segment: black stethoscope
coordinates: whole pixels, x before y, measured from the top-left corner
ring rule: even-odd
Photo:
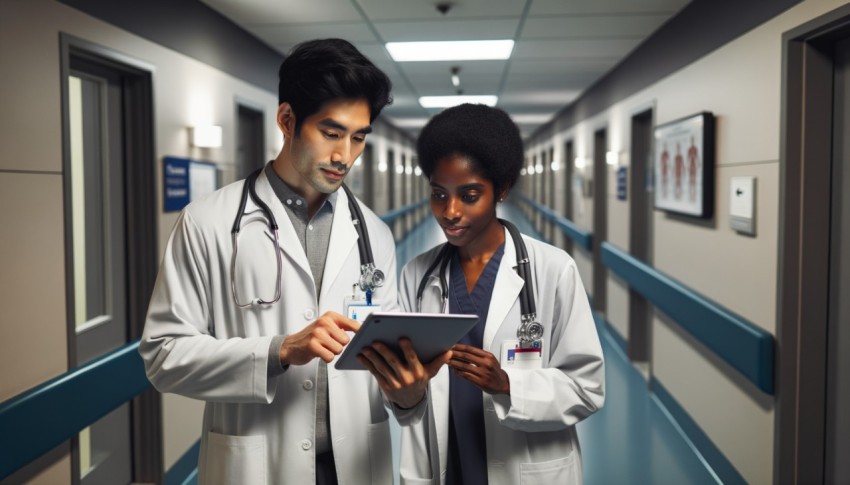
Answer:
[[[502,219],[498,219],[501,224],[507,228],[515,247],[517,263],[516,270],[519,276],[523,279],[524,283],[519,296],[521,312],[521,325],[517,330],[517,338],[524,344],[530,344],[540,341],[544,333],[543,325],[536,321],[536,309],[530,265],[526,247],[518,230],[512,223]],[[445,243],[434,262],[429,267],[420,281],[417,293],[417,311],[421,311],[421,302],[429,278],[438,265],[440,266],[439,272],[440,286],[444,314],[448,311],[448,287],[446,277],[446,269],[450,261],[455,246]]]
[[[244,183],[238,212],[231,231],[232,236],[233,252],[231,262],[231,288],[234,301],[238,307],[244,308],[256,305],[264,305],[273,304],[281,299],[282,259],[279,248],[278,225],[269,207],[258,196],[255,189],[255,182],[264,168],[260,168],[247,177]],[[238,299],[235,280],[236,258],[238,250],[238,236],[247,201],[249,196],[254,203],[259,206],[267,219],[268,225],[273,234],[275,244],[277,263],[277,273],[275,293],[273,300],[265,300],[259,297],[242,304]],[[361,264],[358,285],[366,295],[367,304],[371,304],[371,297],[374,289],[382,286],[385,279],[384,273],[379,269],[375,265],[367,228],[361,211],[353,194],[344,183],[342,187],[346,194],[353,224],[358,236],[358,246]]]

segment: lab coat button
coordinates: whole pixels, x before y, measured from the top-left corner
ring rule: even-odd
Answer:
[[[303,388],[308,391],[312,389],[313,387],[314,386],[312,381],[308,379],[303,382]]]
[[[307,309],[304,313],[304,315],[305,319],[310,320],[312,320],[315,316],[313,309]]]
[[[312,443],[310,440],[306,439],[305,439],[301,441],[301,446],[303,450],[307,450],[311,449],[312,445]]]

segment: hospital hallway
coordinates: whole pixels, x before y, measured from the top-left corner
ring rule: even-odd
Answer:
[[[599,349],[582,345],[595,327],[605,362],[605,406],[577,424],[584,483],[595,485],[661,484],[850,485],[850,242],[850,0],[107,0],[0,0],[0,274],[0,485],[193,485],[203,474],[227,482],[289,482],[334,465],[343,482],[398,481],[399,426],[382,407],[370,376],[322,366],[314,354],[291,369],[290,339],[324,325],[327,312],[364,317],[367,289],[380,301],[390,287],[377,285],[395,253],[398,273],[406,262],[445,240],[430,207],[443,186],[462,194],[468,217],[476,217],[477,183],[444,183],[435,170],[450,154],[469,157],[473,173],[511,191],[497,212],[526,235],[567,252],[574,264],[565,275],[549,247],[529,243],[530,262],[543,284],[534,295],[538,318],[550,320],[550,339],[570,335],[553,355],[510,345],[516,331],[505,324],[486,337],[504,346],[500,366],[573,366],[571,381],[552,369],[511,376],[518,390],[511,401],[485,399],[486,411],[506,412],[498,428],[486,413],[490,482],[577,473],[567,445],[546,434],[598,400]],[[500,312],[532,307],[516,275],[502,271],[486,309]],[[335,182],[317,192],[348,186],[341,213],[305,185],[321,175]],[[564,333],[564,308],[586,295],[592,315]],[[340,461],[318,414],[325,407],[336,422]],[[453,303],[468,309],[485,293],[473,291]],[[323,65],[305,63],[312,48],[322,53]],[[452,129],[432,129],[456,115]],[[510,384],[494,375],[495,393]],[[513,426],[543,431],[512,434]],[[263,451],[239,454],[249,443]]]
[[[661,485],[712,484],[723,483],[681,427],[690,424],[678,422],[665,405],[651,390],[642,370],[631,362],[603,319],[596,318],[597,328],[605,360],[606,398],[602,409],[577,425],[582,455],[585,485],[629,484],[640,485],[656,484]],[[396,245],[400,272],[404,262],[446,240],[433,217],[427,217]],[[516,198],[510,198],[498,208],[498,216],[515,224],[520,232],[540,240],[544,240],[515,202]],[[396,428],[394,439],[398,437]]]

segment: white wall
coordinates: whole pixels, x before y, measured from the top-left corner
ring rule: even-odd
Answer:
[[[0,374],[0,402],[67,370],[67,323],[65,309],[64,213],[61,120],[59,36],[63,32],[107,48],[152,67],[154,102],[156,194],[160,255],[178,214],[162,212],[162,158],[168,155],[212,161],[222,169],[225,185],[235,179],[236,101],[263,108],[266,124],[266,158],[275,158],[281,146],[281,137],[274,121],[278,96],[177,52],[151,42],[51,0],[1,0],[0,7],[0,100],[5,112],[0,118],[0,203],[5,209],[0,216],[0,254],[4,254],[0,291],[0,368],[8,369]],[[199,438],[203,409],[202,403],[170,394],[163,399],[164,464],[167,470]],[[223,147],[215,149],[190,148],[188,127],[200,122],[223,126]],[[400,154],[402,146],[412,145],[389,125],[378,123],[370,141],[376,144],[376,156],[381,157],[392,144]],[[70,483],[70,465],[67,458],[35,480],[35,483]]]
[[[574,135],[577,156],[591,158],[593,130],[607,126],[609,150],[621,151],[621,164],[627,166],[631,116],[654,104],[656,125],[705,110],[716,114],[716,157],[715,216],[711,225],[692,223],[657,212],[653,213],[654,266],[768,331],[776,333],[776,285],[778,244],[781,54],[783,33],[846,3],[838,0],[807,0],[699,60],[575,126],[556,126],[556,138],[565,139],[567,130]],[[651,366],[653,374],[669,390],[749,483],[770,483],[773,479],[774,398],[761,392],[661,314],[652,321]],[[757,236],[741,236],[729,228],[728,204],[730,177],[745,175],[757,177]],[[628,338],[627,287],[614,276],[609,275],[607,317],[615,328]],[[616,200],[614,186],[609,185],[608,241],[628,250],[628,204]],[[582,212],[577,206],[575,221],[584,229],[592,230],[592,209]],[[586,286],[592,287],[586,275],[593,267],[579,264]],[[609,184],[616,169],[609,167]]]

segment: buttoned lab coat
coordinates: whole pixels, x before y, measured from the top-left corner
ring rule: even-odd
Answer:
[[[308,261],[288,216],[263,171],[256,183],[257,195],[270,207],[279,225],[282,262],[282,296],[278,303],[241,309],[235,305],[231,290],[230,269],[232,252],[231,227],[238,211],[243,182],[234,183],[185,208],[168,242],[153,294],[140,347],[149,379],[157,389],[205,401],[199,463],[199,482],[205,484],[245,485],[315,483],[314,430],[316,419],[316,385],[318,358],[303,366],[293,366],[277,377],[268,378],[269,348],[273,336],[296,333],[328,310],[344,314],[343,301],[361,275],[356,233],[344,191],[338,191],[321,293],[317,295]],[[391,445],[387,416],[378,384],[367,371],[337,371],[331,364],[327,365],[331,439],[340,484],[392,483]],[[268,300],[273,298],[277,271],[273,238],[261,211],[249,197],[238,241],[236,289],[242,302],[259,297]],[[398,311],[394,239],[388,227],[369,209],[361,205],[378,268],[384,271],[387,281],[376,291],[373,302],[382,305],[382,311]]]
[[[572,484],[582,482],[581,455],[574,425],[600,408],[604,401],[604,370],[603,355],[586,294],[572,258],[563,251],[523,235],[531,263],[538,320],[545,328],[541,368],[534,370],[505,369],[510,379],[510,396],[483,394],[488,476],[490,485],[507,484]],[[428,410],[417,425],[402,427],[401,462],[401,483],[445,483],[449,426],[449,368],[445,365],[430,383]],[[483,337],[483,347],[501,360],[502,342],[516,338],[521,313],[519,299],[523,281],[515,271],[516,253],[512,239],[505,229],[505,250],[496,277]],[[413,259],[402,271],[400,295],[403,310],[415,312],[418,286],[426,270],[437,256],[439,246]],[[421,312],[442,312],[439,278],[435,270],[424,292]]]

